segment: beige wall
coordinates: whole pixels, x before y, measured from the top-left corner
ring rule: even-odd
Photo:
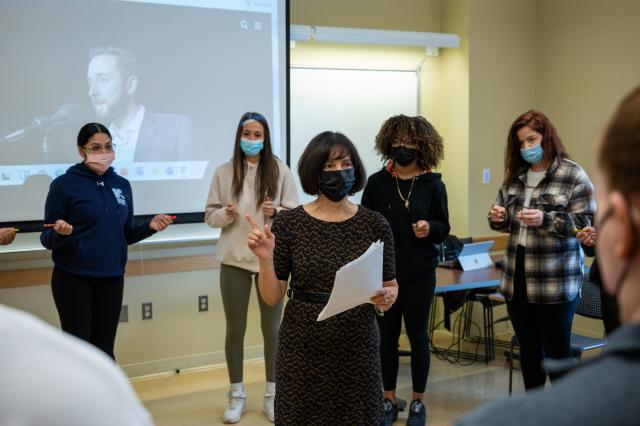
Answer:
[[[444,139],[445,149],[445,159],[441,168],[443,179],[447,188],[451,228],[451,233],[460,236],[468,236],[469,186],[469,111],[469,0],[452,0],[444,2],[442,10],[442,31],[461,35],[461,45],[459,49],[442,49],[440,77],[440,89],[438,93],[439,114],[433,123],[439,131]]]
[[[640,2],[625,0],[537,0],[536,5],[537,16],[536,41],[536,104],[554,122],[563,141],[574,159],[592,175],[595,158],[595,147],[600,133],[608,118],[613,112],[614,107],[624,94],[640,83],[640,49],[636,46],[640,38]]]
[[[535,63],[535,8],[532,0],[484,0],[470,2],[469,87],[469,183],[468,200],[469,228],[468,235],[483,236],[492,234],[485,216],[495,198],[503,177],[503,156],[508,128],[515,117],[534,106]],[[482,171],[485,167],[491,171],[491,180],[489,184],[482,184]]]
[[[310,0],[290,0],[290,20],[292,24],[361,28],[369,28],[410,31],[440,32],[440,14],[441,0]]]

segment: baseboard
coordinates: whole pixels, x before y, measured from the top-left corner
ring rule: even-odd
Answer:
[[[186,369],[203,367],[226,363],[224,350],[197,354],[192,354],[163,359],[145,361],[136,363],[129,363],[120,365],[129,378],[135,378],[141,376],[146,376],[172,372]],[[263,358],[263,345],[257,346],[245,347],[245,360],[259,358]]]
[[[594,338],[598,339],[603,337],[603,333],[601,331],[574,326],[572,329],[572,332],[583,336]]]

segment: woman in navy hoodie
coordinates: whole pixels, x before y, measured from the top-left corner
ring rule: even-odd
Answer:
[[[73,166],[51,183],[45,206],[45,229],[41,235],[41,244],[52,251],[54,266],[52,277],[52,292],[63,330],[93,344],[113,358],[114,344],[123,296],[124,277],[128,246],[166,228],[172,221],[170,216],[158,215],[139,225],[133,225],[133,199],[129,182],[115,173],[111,165],[115,158],[110,132],[103,124],[89,122],[80,129],[77,139],[78,149],[83,161]]]

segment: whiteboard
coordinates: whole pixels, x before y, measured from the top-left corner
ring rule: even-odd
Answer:
[[[298,160],[308,143],[315,135],[327,130],[344,133],[355,145],[369,175],[381,169],[383,163],[375,150],[375,137],[384,121],[393,115],[404,114],[410,116],[418,116],[418,74],[414,71],[362,70],[306,68],[292,67],[290,73],[290,127],[290,162],[300,196],[301,203],[306,203],[315,199],[302,191],[297,173]],[[360,202],[361,192],[350,199],[356,203]]]

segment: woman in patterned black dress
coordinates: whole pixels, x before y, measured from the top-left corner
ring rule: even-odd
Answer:
[[[387,221],[379,214],[350,202],[346,196],[363,188],[367,176],[354,145],[342,133],[324,132],[315,137],[307,147],[299,162],[298,171],[304,192],[319,196],[315,201],[277,215],[271,229],[267,226],[262,231],[249,216],[254,228],[247,244],[260,259],[259,289],[267,304],[274,304],[284,297],[290,274],[291,283],[279,336],[276,372],[275,422],[279,425],[383,425],[384,419],[378,332],[375,318],[377,309],[381,312],[389,309],[397,297],[392,233]],[[332,289],[336,271],[345,264],[361,256],[371,244],[378,240],[384,241],[383,282],[371,299],[372,304],[364,304],[320,322],[316,318],[324,306]]]

